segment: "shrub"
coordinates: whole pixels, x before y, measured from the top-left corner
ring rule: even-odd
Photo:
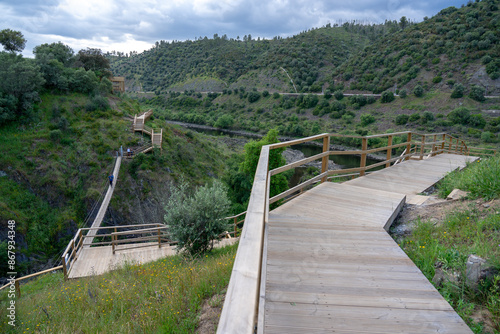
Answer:
[[[455,109],[447,115],[448,120],[452,122],[454,124],[461,124],[463,125],[468,124],[470,116],[470,111],[465,107],[460,107]]]
[[[433,113],[429,111],[425,111],[423,114],[422,118],[425,119],[426,123],[428,121],[433,121],[434,119],[435,118]]]
[[[370,114],[362,114],[360,117],[360,121],[362,126],[366,126],[375,122],[376,120],[374,116]]]
[[[219,128],[228,128],[232,126],[234,122],[234,120],[232,116],[226,114],[221,116],[217,119],[217,120],[214,125],[214,127]]]
[[[343,92],[340,90],[338,90],[334,92],[334,97],[338,100],[342,100],[344,97]]]
[[[416,113],[414,113],[410,115],[409,120],[410,122],[414,122],[418,121],[421,117],[420,114]]]
[[[402,98],[406,98],[407,96],[407,90],[405,89],[401,89],[399,93],[399,96]]]
[[[278,92],[274,92],[272,96],[274,99],[279,99],[280,98],[280,94]]]
[[[61,130],[58,129],[50,131],[50,139],[55,142],[60,141],[62,137],[62,133]]]
[[[437,76],[433,78],[432,81],[434,83],[440,83],[442,81],[442,77],[441,76]]]
[[[400,125],[404,125],[408,122],[409,118],[409,116],[404,114],[400,114],[402,115],[398,115],[395,120],[395,124]]]
[[[424,90],[422,86],[420,85],[416,85],[413,90],[413,94],[417,97],[422,97],[424,93]]]
[[[393,92],[389,91],[384,91],[381,96],[381,102],[384,103],[389,103],[393,101],[394,101],[395,98]]]
[[[469,97],[475,100],[480,102],[485,101],[485,96],[484,98],[485,90],[485,89],[479,86],[475,85],[473,85],[469,94]]]
[[[465,91],[465,87],[461,84],[459,83],[455,85],[451,95],[451,98],[459,98],[463,97]]]
[[[248,101],[251,103],[253,103],[259,100],[261,96],[262,95],[258,92],[252,91],[248,93]]]
[[[180,185],[171,187],[171,193],[165,208],[166,213],[164,218],[173,239],[177,241],[179,249],[185,249],[192,254],[197,254],[212,250],[212,241],[218,238],[220,234],[228,229],[228,224],[223,218],[226,216],[230,206],[230,202],[226,194],[226,190],[220,181],[215,181],[211,186],[207,185],[200,187],[191,195],[188,190],[188,185],[185,181],[181,181]]]

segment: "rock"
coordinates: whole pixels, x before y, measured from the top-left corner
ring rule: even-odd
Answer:
[[[467,196],[468,196],[469,193],[461,190],[459,189],[455,189],[447,196],[447,200],[456,200],[464,198]]]
[[[480,281],[492,279],[497,272],[493,266],[487,264],[486,260],[478,256],[474,255],[469,255],[466,265],[466,284],[471,288],[476,289]]]
[[[435,269],[435,274],[432,280],[433,283],[437,286],[442,286],[444,282],[450,282],[458,285],[460,276],[457,272],[451,272],[444,269],[440,266]]]

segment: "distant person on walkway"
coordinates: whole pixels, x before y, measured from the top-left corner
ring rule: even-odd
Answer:
[[[110,186],[112,186],[114,177],[115,176],[111,175],[107,178],[109,179]]]
[[[131,156],[131,152],[132,153],[130,148],[127,148],[127,156]]]

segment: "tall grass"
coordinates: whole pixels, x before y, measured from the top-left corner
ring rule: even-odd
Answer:
[[[6,293],[0,293],[0,332],[7,333],[193,333],[198,325],[198,316],[204,300],[223,291],[228,284],[236,250],[236,245],[220,249],[216,249],[202,258],[191,259],[181,256],[174,256],[144,265],[129,264],[122,268],[103,275],[68,281],[63,280],[62,274],[44,275],[37,280],[21,286],[22,296],[16,300],[17,327],[13,328],[7,324],[6,309],[9,301]]]
[[[438,187],[440,197],[446,197],[455,187],[465,191],[469,191],[471,196],[475,198],[481,197],[487,200],[500,197],[500,154],[469,165],[465,170],[452,172],[445,178],[441,181]]]

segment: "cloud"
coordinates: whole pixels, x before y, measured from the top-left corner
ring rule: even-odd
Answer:
[[[4,27],[21,31],[28,41],[24,54],[32,57],[31,52],[35,45],[60,41],[69,45],[76,51],[86,47],[97,47],[107,51],[115,50],[125,52],[135,50],[140,52],[149,48],[158,40],[183,40],[206,36],[211,38],[215,33],[233,38],[250,34],[255,38],[259,37],[289,36],[314,27],[320,27],[328,23],[335,23],[341,21],[360,20],[373,23],[399,19],[402,15],[412,20],[419,21],[425,16],[432,16],[446,7],[464,5],[467,0],[454,1],[450,0],[419,1],[401,0],[360,0],[354,1],[336,0],[141,0],[4,0],[0,5]]]

